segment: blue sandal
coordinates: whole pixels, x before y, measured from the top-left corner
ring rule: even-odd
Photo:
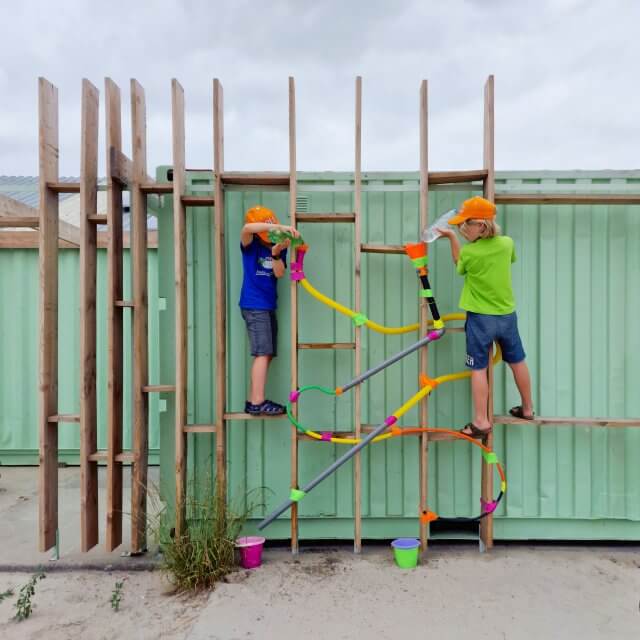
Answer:
[[[262,415],[269,416],[282,415],[286,413],[286,409],[284,406],[266,399],[262,404],[254,404],[248,401],[245,404],[245,412],[251,415],[256,416]]]

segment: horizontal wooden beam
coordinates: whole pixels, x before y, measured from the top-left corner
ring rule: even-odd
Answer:
[[[428,183],[433,185],[442,184],[464,183],[476,181],[482,181],[487,178],[488,172],[486,169],[477,169],[479,170],[463,171],[451,171],[429,172],[428,175]]]
[[[133,452],[123,452],[115,455],[115,461],[121,463],[132,463],[135,457]],[[88,460],[92,462],[98,462],[107,461],[108,451],[98,451],[88,456]]]
[[[182,204],[193,207],[200,206],[214,206],[215,200],[213,195],[183,195],[181,198]]]
[[[508,425],[522,425],[545,426],[556,425],[575,426],[573,425],[584,426],[607,427],[621,428],[628,427],[640,427],[640,418],[631,419],[627,418],[617,418],[605,417],[601,418],[575,417],[540,417],[536,416],[534,420],[525,420],[516,418],[512,416],[501,415],[499,416],[494,416],[494,423]]]
[[[281,418],[287,419],[287,415],[283,414],[274,416],[265,415],[261,415],[255,416],[247,413],[239,412],[234,412],[230,413],[224,413],[224,420],[228,420],[241,421],[245,420],[249,421],[254,420],[262,420],[283,419]]]
[[[132,308],[135,306],[134,305],[133,301],[127,300],[118,300],[114,303],[116,307],[128,308]]]
[[[0,231],[0,249],[38,249],[39,245],[38,235],[38,231]],[[107,249],[108,235],[108,231],[98,231],[98,248],[103,249]],[[157,248],[158,244],[158,240],[157,231],[148,231],[148,248]],[[61,237],[59,241],[59,248],[64,249],[78,249],[78,244],[66,240]],[[127,232],[123,234],[123,243],[125,248],[130,248],[130,234]],[[60,220],[59,235],[62,236],[63,222]]]
[[[0,218],[32,218],[34,217],[39,219],[39,210],[7,196],[0,194]],[[60,239],[73,246],[78,247],[80,243],[80,232],[79,228],[64,221],[59,221],[59,225],[58,234]],[[38,234],[34,233],[35,247],[39,247]],[[3,232],[0,236],[0,246],[3,246],[2,242],[7,240],[2,238]],[[17,232],[21,234],[26,232]]]
[[[184,426],[183,431],[186,433],[216,433],[216,426],[211,424],[194,424],[192,425],[188,425]]]
[[[91,216],[87,216],[87,220],[92,223],[102,225],[106,225],[107,223],[107,216],[105,215],[89,215]]]
[[[52,191],[56,193],[62,194],[69,193],[80,193],[80,182],[47,182],[47,188]]]
[[[260,172],[251,173],[231,172],[224,172],[221,177],[223,184],[231,184],[253,186],[289,186],[290,180],[290,173]]]
[[[143,194],[173,194],[173,183],[166,183],[148,182],[140,184],[140,189]]]
[[[80,418],[79,414],[59,414],[57,415],[53,415],[48,418],[49,423],[80,423]]]
[[[0,217],[0,228],[4,227],[8,228],[13,227],[19,228],[20,227],[24,227],[37,228],[39,224],[39,216],[22,216],[18,217]]]
[[[400,245],[392,245],[370,244],[361,244],[361,251],[365,253],[390,254],[405,254],[404,246]]]
[[[146,393],[152,393],[175,392],[175,385],[163,385],[160,384],[156,385],[144,385],[141,390]]]
[[[502,194],[496,194],[495,199],[496,204],[518,204],[522,205],[526,204],[543,205],[605,205],[620,204],[625,205],[640,204],[640,194],[598,194],[594,193],[586,194],[548,194],[538,193],[526,194],[504,193]]]
[[[333,214],[329,213],[296,213],[296,223],[351,223],[355,222],[355,213],[340,214],[338,213]]]
[[[318,350],[322,349],[335,350],[351,350],[355,349],[355,343],[350,342],[348,343],[299,343],[298,348],[302,350]]]

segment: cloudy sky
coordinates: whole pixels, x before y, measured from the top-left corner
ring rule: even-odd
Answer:
[[[212,167],[212,77],[219,77],[225,89],[225,169],[230,170],[286,170],[288,164],[287,77],[297,78],[298,170],[352,170],[355,75],[363,75],[363,170],[416,170],[418,166],[418,99],[420,80],[429,79],[430,169],[474,169],[481,165],[483,86],[488,74],[496,74],[496,167],[500,170],[531,169],[630,169],[640,167],[640,2],[633,0],[538,0],[534,3],[515,0],[359,0],[261,0],[152,0],[96,2],[88,0],[2,2],[3,24],[0,39],[0,174],[37,174],[37,77],[44,76],[60,89],[60,175],[78,175],[81,78],[87,77],[103,92],[105,75],[114,79],[123,91],[124,149],[130,153],[129,79],[135,77],[147,91],[148,167],[171,162],[170,80],[176,76],[185,88],[187,115],[187,167]]]

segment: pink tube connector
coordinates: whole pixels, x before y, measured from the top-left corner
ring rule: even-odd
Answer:
[[[290,392],[289,397],[289,401],[292,403],[296,403],[300,395],[300,391],[299,390],[295,390]]]
[[[481,497],[480,501],[483,514],[484,513],[485,513],[489,514],[494,512],[497,507],[497,501],[484,501]]]
[[[299,281],[305,279],[305,275],[303,271],[292,271],[290,275],[292,281]]]
[[[397,422],[397,419],[393,414],[385,419],[385,423],[387,427],[391,427],[393,425]]]
[[[333,435],[331,432],[322,432],[321,435],[321,440],[326,442],[330,442]]]

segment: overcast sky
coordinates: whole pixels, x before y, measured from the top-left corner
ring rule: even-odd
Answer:
[[[473,169],[481,166],[483,86],[488,74],[495,74],[496,104],[496,169],[501,170],[530,169],[632,169],[640,166],[640,2],[633,0],[546,0],[386,1],[228,0],[224,3],[202,0],[21,1],[3,2],[0,42],[0,175],[37,174],[37,77],[44,76],[60,89],[60,175],[79,174],[80,93],[82,77],[90,79],[104,94],[104,76],[112,77],[123,90],[124,151],[130,153],[129,79],[135,77],[147,91],[148,169],[171,162],[170,78],[177,77],[185,89],[187,116],[187,167],[212,168],[212,78],[219,77],[225,89],[225,170],[286,170],[288,166],[287,77],[296,77],[298,170],[353,170],[354,76],[363,75],[363,170],[416,170],[418,166],[418,105],[420,80],[429,80],[430,169]],[[101,146],[101,174],[104,169],[104,152]]]

